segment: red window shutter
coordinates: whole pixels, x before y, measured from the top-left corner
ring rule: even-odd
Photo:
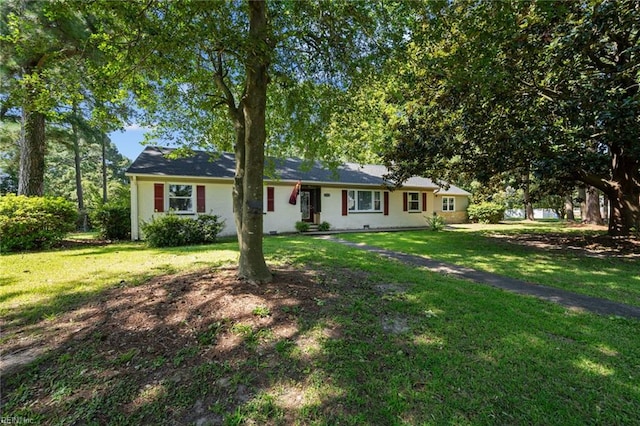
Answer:
[[[383,207],[384,215],[387,216],[389,215],[389,192],[386,192],[385,190],[384,194],[383,203]]]
[[[422,194],[422,210],[423,212],[427,211],[427,194],[428,193],[424,192]]]
[[[267,187],[267,212],[271,212],[275,211],[274,194],[274,187]]]
[[[203,185],[199,185],[196,187],[197,191],[197,204],[196,202],[197,208],[197,212],[199,213],[203,213],[206,211],[205,200],[205,186]]]
[[[403,211],[408,211],[408,196],[407,192],[403,192]]]
[[[164,184],[160,183],[155,183],[154,186],[154,210],[157,212],[164,212]]]
[[[347,216],[348,214],[348,194],[347,190],[342,190],[342,216]]]

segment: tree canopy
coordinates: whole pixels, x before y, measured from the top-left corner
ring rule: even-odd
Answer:
[[[60,196],[75,202],[79,202],[77,177],[81,178],[80,187],[88,198],[84,205],[89,208],[94,207],[102,198],[102,143],[106,143],[107,192],[112,195],[118,187],[127,183],[124,173],[130,162],[119,153],[116,147],[101,131],[85,121],[82,117],[78,117],[78,149],[80,174],[77,173],[74,158],[74,145],[75,139],[71,124],[67,122],[57,123],[48,123],[46,128],[48,148],[45,157],[46,166],[43,178],[45,196]],[[0,129],[0,169],[4,174],[0,179],[0,194],[17,193],[20,149],[19,150],[20,124],[6,119]]]
[[[185,1],[177,2],[103,2],[92,3],[92,10],[103,24],[100,35],[105,54],[112,56],[113,73],[119,73],[144,113],[145,122],[154,127],[156,135],[176,138],[182,146],[206,148],[213,152],[234,150],[236,159],[236,176],[234,188],[234,209],[240,247],[239,275],[260,282],[271,279],[262,254],[262,180],[265,169],[265,153],[274,156],[297,154],[303,157],[336,162],[334,147],[327,138],[333,110],[349,101],[349,88],[365,83],[373,71],[404,37],[396,24],[399,15],[395,10],[405,7],[401,2],[387,5],[365,2],[272,2],[250,1],[220,2]]]
[[[0,76],[0,119],[15,110],[19,110],[22,131],[19,140],[19,165],[18,194],[41,195],[45,192],[45,155],[49,138],[47,134],[47,122],[60,123],[66,121],[75,105],[83,105],[92,126],[104,131],[119,125],[118,120],[127,116],[128,109],[122,103],[124,92],[118,92],[119,82],[107,78],[106,65],[97,44],[98,17],[83,7],[83,2],[73,1],[43,1],[5,0],[0,5]]]
[[[444,4],[431,4],[424,18],[424,25],[413,34],[407,76],[415,82],[403,122],[397,126],[397,141],[384,157],[398,183],[415,173],[444,179],[467,174],[485,182],[504,172],[524,176],[534,173],[548,187],[565,188],[579,181],[602,190],[609,197],[611,210],[609,229],[611,234],[627,234],[640,225],[640,97],[638,91],[640,80],[640,6],[636,1],[528,2],[472,2],[463,0]]]

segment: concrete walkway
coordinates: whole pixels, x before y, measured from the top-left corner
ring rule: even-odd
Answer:
[[[608,300],[574,293],[560,289],[541,285],[499,275],[438,261],[423,257],[383,249],[376,247],[327,236],[322,238],[355,248],[379,254],[384,257],[394,259],[409,265],[421,267],[431,271],[503,289],[520,294],[530,295],[568,307],[581,309],[602,315],[610,315],[640,319],[640,307],[633,306]]]

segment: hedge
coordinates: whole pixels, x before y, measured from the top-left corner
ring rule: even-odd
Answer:
[[[78,215],[75,205],[71,202],[59,197],[31,197],[8,194],[0,198],[0,252],[6,252],[49,248],[59,242],[70,232],[74,230],[78,219]]]
[[[217,215],[200,215],[195,219],[187,217],[183,217],[170,213],[162,216],[155,217],[149,222],[142,223],[141,228],[148,244],[152,247],[168,247],[212,243],[216,241],[217,235],[221,232],[224,227],[224,221],[221,221]]]
[[[111,240],[124,240],[130,238],[131,221],[130,210],[130,206],[115,202],[113,203],[106,203],[99,206],[96,210],[92,212],[92,222],[97,229],[101,238]]]
[[[498,223],[503,219],[505,211],[505,207],[499,203],[491,202],[481,202],[483,203],[469,205],[467,211],[470,222],[483,223],[490,223],[494,224]]]

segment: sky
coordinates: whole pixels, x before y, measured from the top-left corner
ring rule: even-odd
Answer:
[[[125,127],[124,131],[116,131],[109,134],[110,139],[116,146],[119,152],[124,156],[132,160],[132,161],[143,151],[144,147],[141,143],[143,141],[146,130],[142,127],[135,125]]]

